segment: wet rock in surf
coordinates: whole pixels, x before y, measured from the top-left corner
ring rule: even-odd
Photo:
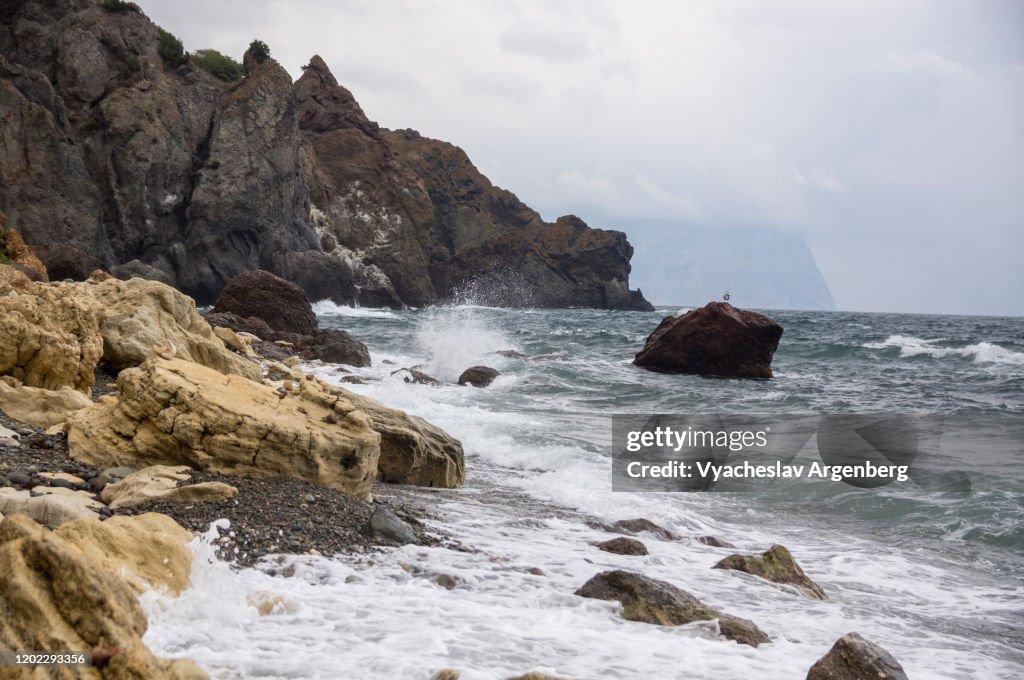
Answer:
[[[416,369],[410,368],[402,368],[391,372],[391,376],[401,373],[406,373],[402,380],[407,383],[429,385],[438,385],[441,383],[434,378]]]
[[[788,549],[780,545],[774,545],[762,555],[730,555],[719,562],[712,568],[721,569],[731,569],[745,572],[775,583],[795,585],[807,596],[813,599],[826,600],[827,596],[822,588],[806,576]]]
[[[269,272],[257,270],[241,273],[229,281],[218,298],[213,310],[214,314],[229,312],[243,318],[255,317],[264,321],[274,330],[312,336],[317,331],[317,321],[306,293],[298,286]]]
[[[364,529],[365,533],[387,542],[402,545],[419,543],[416,535],[412,528],[390,510],[384,507],[378,507],[372,513]]]
[[[640,556],[649,554],[648,550],[645,544],[638,540],[626,537],[621,537],[595,544],[595,547],[603,551],[621,555]]]
[[[475,366],[465,370],[458,378],[458,384],[463,385],[470,385],[480,388],[485,387],[491,384],[495,378],[499,376],[500,372],[493,368],[485,366]]]
[[[907,676],[899,662],[886,650],[862,637],[857,632],[852,632],[839,639],[824,657],[818,660],[808,672],[807,680],[859,680],[867,678],[882,680],[907,680]]]
[[[606,600],[617,600],[623,605],[622,616],[628,620],[670,626],[682,625],[698,621],[718,620],[720,633],[725,638],[754,647],[769,641],[769,637],[751,621],[726,614],[707,606],[692,595],[666,582],[650,578],[634,572],[617,570],[598,573],[574,594],[584,597]]]
[[[784,329],[768,317],[758,313],[737,309],[725,302],[711,302],[705,306],[677,317],[667,316],[648,337],[642,350],[635,355],[634,364],[646,369],[660,372],[692,374],[716,377],[764,379],[772,378],[771,362]]]
[[[360,367],[366,367],[371,365],[370,355],[366,345],[353,337],[345,331],[337,329],[320,330],[312,339],[312,343],[300,353],[304,358],[320,360],[324,362],[344,364]]]
[[[736,546],[728,542],[713,536],[701,536],[696,538],[696,541],[701,544],[721,548],[727,548],[731,549],[736,548]]]
[[[660,526],[651,521],[644,518],[633,518],[635,519],[619,520],[609,525],[597,522],[589,524],[594,528],[613,533],[632,535],[640,533],[649,533],[660,539],[670,541],[675,541],[680,540],[680,536],[671,531]]]

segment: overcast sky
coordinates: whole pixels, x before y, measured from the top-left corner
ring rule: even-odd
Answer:
[[[702,224],[793,229],[805,236],[841,310],[1024,314],[1024,4],[1014,0],[767,0],[695,2],[640,0],[407,0],[140,0],[149,17],[184,40],[186,49],[212,47],[240,58],[251,38],[260,37],[295,78],[312,54],[320,54],[372,118],[390,128],[412,128],[463,147],[482,172],[551,219],[569,212],[595,226],[615,228],[617,219],[663,218]]]

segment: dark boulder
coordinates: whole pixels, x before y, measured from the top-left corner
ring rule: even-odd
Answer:
[[[318,332],[302,352],[303,358],[320,360],[324,362],[350,365],[363,368],[372,364],[367,346],[353,337],[344,330],[334,329],[326,329]]]
[[[644,543],[635,539],[624,537],[619,537],[595,544],[598,549],[607,552],[621,555],[640,556],[649,554],[648,550]]]
[[[606,600],[618,600],[623,606],[622,617],[628,620],[667,626],[683,625],[697,621],[718,620],[721,635],[737,642],[755,647],[769,640],[768,636],[751,621],[725,614],[705,605],[692,595],[666,582],[650,578],[637,573],[617,570],[596,574],[574,594],[584,597]]]
[[[767,379],[772,377],[771,361],[784,329],[768,317],[757,313],[738,309],[725,302],[711,302],[705,306],[677,317],[666,317],[646,340],[644,348],[635,356],[634,365],[655,371],[721,377]]]
[[[139,278],[157,281],[171,286],[175,285],[175,278],[166,272],[151,265],[146,264],[136,259],[121,265],[117,265],[110,268],[110,273],[115,277],[122,280],[127,280],[133,278]]]
[[[465,370],[458,378],[458,384],[463,385],[471,385],[475,387],[485,387],[491,384],[495,378],[499,376],[500,372],[495,369],[484,366],[475,366]]]
[[[392,376],[404,372],[408,374],[403,377],[403,381],[407,383],[430,385],[439,385],[440,381],[414,368],[402,368],[391,372]]]
[[[907,680],[907,676],[899,662],[886,650],[853,632],[845,635],[836,642],[827,654],[817,661],[808,672],[807,680]]]
[[[712,568],[721,569],[731,569],[745,572],[775,583],[795,585],[809,598],[825,600],[827,596],[822,588],[806,576],[788,549],[780,545],[774,545],[762,555],[730,555],[719,562]]]
[[[317,332],[317,321],[306,293],[299,286],[266,271],[255,270],[240,274],[229,281],[221,293],[212,311],[216,313],[230,312],[241,317],[254,317],[264,320],[273,330],[311,336]]]

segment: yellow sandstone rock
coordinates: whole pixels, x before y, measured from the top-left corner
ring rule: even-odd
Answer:
[[[101,672],[89,667],[65,667],[46,669],[57,671],[52,677],[97,680],[101,678],[145,678],[153,680],[197,680],[208,676],[190,660],[169,661],[156,657],[141,641],[148,625],[131,586],[107,565],[96,558],[97,546],[82,549],[59,534],[48,531],[27,517],[15,515],[6,517],[0,523],[0,602],[0,641],[7,649],[49,651],[70,650],[92,650],[98,647],[117,648]],[[148,533],[142,540],[151,540]]]
[[[101,307],[92,297],[74,294],[67,284],[37,284],[32,285],[29,293],[0,297],[0,375],[11,375],[27,386],[55,390],[68,386],[87,393],[93,383],[93,371],[103,353],[103,340],[100,334]]]
[[[178,487],[178,483],[190,479],[188,466],[168,466],[159,465],[143,468],[104,488],[100,497],[112,510],[152,501],[191,503],[234,497],[238,492],[236,488],[220,482],[207,482]]]
[[[166,515],[155,513],[147,513],[136,516],[116,515],[104,521],[89,519],[78,520],[62,525],[54,533],[112,572],[122,575],[135,592],[140,594],[149,588],[175,597],[190,585],[192,557],[187,545],[192,539],[192,534]]]
[[[118,379],[119,393],[114,402],[97,403],[72,415],[67,431],[71,457],[99,466],[188,465],[221,473],[296,477],[345,492],[358,498],[369,499],[380,455],[380,435],[372,429],[370,419],[343,397],[304,388],[281,397],[272,387],[237,376],[229,375],[180,359],[166,360],[153,358],[138,367],[122,371]]]
[[[27,386],[13,387],[0,380],[0,410],[13,419],[38,427],[48,428],[66,421],[70,414],[92,403],[88,395],[67,386],[58,390],[50,390]]]

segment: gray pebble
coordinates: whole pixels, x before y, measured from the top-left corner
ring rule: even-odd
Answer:
[[[7,478],[13,486],[22,487],[31,486],[31,476],[21,471],[14,471],[7,474]]]

